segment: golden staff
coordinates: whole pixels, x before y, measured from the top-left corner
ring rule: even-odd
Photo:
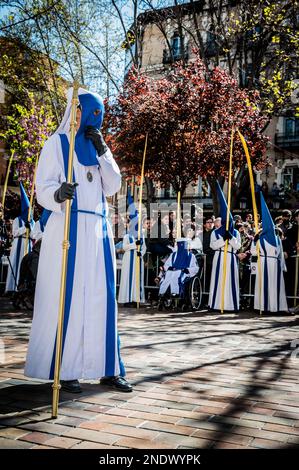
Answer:
[[[296,262],[295,273],[295,277],[294,296],[294,307],[296,307],[297,302],[296,295],[297,297],[298,283],[298,277],[299,259],[299,249],[297,245],[296,247]],[[297,244],[299,243],[299,225],[298,223],[297,240]]]
[[[182,192],[178,191],[177,200],[177,222],[176,239],[182,238],[181,237],[181,193]]]
[[[35,166],[33,179],[31,191],[29,206],[28,211],[28,222],[30,223],[31,218],[31,214],[33,211],[33,202],[35,186],[36,182],[36,178],[38,161],[38,157],[37,157],[35,162]],[[30,230],[28,227],[26,230],[26,238],[25,243],[24,256],[28,253],[30,240],[29,241]]]
[[[138,240],[141,241],[141,220],[142,200],[142,196],[144,177],[145,160],[146,156],[147,148],[148,137],[148,133],[146,133],[145,143],[144,148],[141,173],[140,188],[139,200],[138,213]],[[139,310],[140,304],[140,262],[141,264],[140,256],[137,254],[141,252],[141,244],[137,246],[136,267],[136,291],[137,307]]]
[[[8,182],[10,171],[11,166],[15,152],[15,150],[13,149],[11,149],[11,154],[8,165],[6,174],[5,181],[3,189],[2,201],[3,213],[3,219],[4,217],[4,210],[6,194],[7,190]]]
[[[52,415],[53,418],[57,418],[58,413],[59,391],[61,387],[60,384],[60,373],[62,350],[62,345],[63,327],[65,303],[66,285],[68,250],[70,245],[69,240],[71,205],[71,200],[67,199],[65,203],[64,237],[62,244],[62,264],[61,279],[60,294],[59,307],[57,331],[55,364],[53,390]],[[73,173],[73,167],[74,151],[76,128],[76,110],[78,102],[78,92],[79,84],[75,79],[73,86],[73,90],[70,125],[70,139],[68,165],[67,183],[72,183]]]
[[[232,173],[233,146],[234,132],[235,132],[233,127],[231,132],[230,155],[229,166],[228,189],[227,207],[226,222],[226,231],[230,230],[229,229],[230,216],[231,198]],[[226,281],[227,263],[228,240],[225,240],[224,254],[223,267],[222,288],[221,293],[221,313],[225,312],[224,311],[224,303],[225,285]]]
[[[255,232],[257,234],[259,230],[258,221],[258,217],[256,201],[255,195],[254,184],[254,180],[251,162],[247,144],[245,139],[238,129],[238,133],[244,149],[247,161],[248,168],[249,172],[250,183],[252,199],[253,211],[254,216]],[[259,279],[259,296],[260,314],[262,313],[261,302],[262,279],[261,272],[260,246],[260,243],[258,239],[256,246],[257,250],[257,259]]]

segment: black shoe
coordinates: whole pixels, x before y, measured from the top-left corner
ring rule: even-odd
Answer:
[[[132,386],[125,380],[125,378],[118,376],[107,376],[101,378],[100,383],[102,385],[109,386],[119,391],[129,393],[127,392],[132,392],[133,390]]]
[[[61,380],[61,390],[72,393],[81,393],[82,391],[80,384],[78,380]]]

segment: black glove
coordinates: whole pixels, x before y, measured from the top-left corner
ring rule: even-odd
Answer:
[[[103,155],[108,149],[108,148],[100,131],[100,130],[97,129],[91,126],[87,126],[86,130],[85,131],[85,136],[86,138],[91,140],[99,156]]]
[[[254,237],[253,241],[254,239],[254,243],[258,243],[256,242],[260,239],[260,235],[258,232]]]
[[[169,266],[168,269],[170,271],[175,271],[175,268],[173,266]]]
[[[182,271],[183,273],[188,274],[189,274],[189,269],[188,268],[184,268]]]
[[[141,244],[141,240],[136,240],[135,244],[138,246],[142,245]]]
[[[61,186],[54,194],[54,199],[57,203],[61,203],[67,200],[68,199],[74,199],[75,195],[75,189],[77,185],[78,187],[78,183],[71,183],[64,182]]]
[[[139,251],[136,252],[138,253],[136,253],[138,257],[141,257],[142,255],[143,254]]]
[[[31,229],[30,222],[27,220],[25,223],[26,230],[27,229],[31,230],[29,229]]]
[[[233,238],[233,235],[227,230],[226,230],[223,237],[223,240],[229,240]]]

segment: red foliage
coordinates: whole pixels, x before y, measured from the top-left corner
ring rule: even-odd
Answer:
[[[238,127],[247,140],[254,166],[261,166],[265,164],[267,139],[262,133],[265,121],[258,108],[259,96],[257,92],[241,90],[235,80],[223,70],[217,67],[208,74],[202,61],[198,58],[186,66],[181,63],[176,64],[165,77],[155,79],[133,71],[129,74],[122,92],[112,106],[107,106],[106,139],[123,169],[127,175],[140,175],[145,136],[149,132],[146,162],[146,174],[163,186],[171,182],[176,190],[184,191],[188,184],[195,181],[199,177],[227,175],[231,133],[232,126]],[[234,148],[234,166],[239,167],[247,162],[239,139],[236,136]]]

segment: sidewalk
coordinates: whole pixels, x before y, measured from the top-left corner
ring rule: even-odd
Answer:
[[[150,309],[120,309],[119,323],[122,345],[122,356],[127,369],[128,378],[134,385],[134,392],[129,394],[108,390],[96,383],[83,383],[83,393],[77,396],[62,392],[57,420],[51,420],[50,409],[52,388],[49,384],[26,379],[22,374],[31,321],[28,313],[13,312],[6,299],[0,299],[0,334],[5,344],[4,364],[0,370],[0,448],[62,448],[85,449],[140,448],[144,449],[245,448],[284,448],[299,447],[299,353],[295,351],[299,346],[299,318],[291,316],[261,316],[251,313],[233,314],[181,313],[160,312]]]

